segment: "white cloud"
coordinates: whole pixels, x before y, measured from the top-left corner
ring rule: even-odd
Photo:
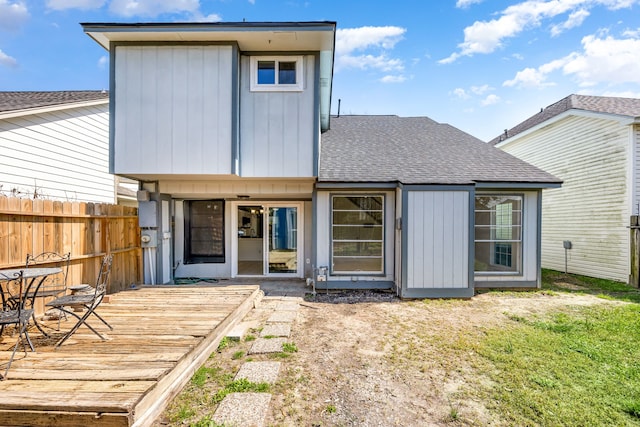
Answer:
[[[551,35],[554,37],[559,35],[565,31],[575,27],[581,26],[584,21],[590,14],[586,9],[580,9],[570,14],[568,18],[564,23],[555,25],[551,27]]]
[[[503,86],[536,87],[553,85],[546,80],[552,72],[559,70],[565,75],[573,76],[580,86],[587,87],[602,83],[610,85],[629,83],[640,84],[640,58],[640,38],[627,38],[617,39],[611,36],[599,37],[592,34],[582,39],[583,52],[573,52],[564,57],[545,64],[537,68],[527,68],[518,72],[514,79],[503,82]]]
[[[457,98],[464,99],[469,99],[470,97],[470,95],[462,88],[455,88],[451,93],[457,97]]]
[[[55,10],[76,9],[88,10],[101,8],[106,2],[106,0],[47,0],[46,3],[47,8]]]
[[[481,105],[484,106],[488,106],[496,104],[502,99],[498,96],[494,94],[489,94],[485,99],[481,101]]]
[[[610,9],[619,9],[628,7],[640,1],[637,0],[528,0],[512,5],[501,11],[498,18],[487,21],[477,21],[464,29],[464,41],[458,45],[459,51],[454,53],[438,62],[442,64],[452,63],[463,56],[471,56],[475,54],[486,54],[491,53],[503,46],[505,40],[516,36],[522,32],[531,28],[539,27],[544,20],[550,19],[567,13],[571,14],[563,25],[566,29],[580,24],[585,17],[588,10],[597,6],[604,6]],[[551,31],[561,31],[560,27],[552,27]]]
[[[13,68],[18,66],[18,63],[16,59],[6,54],[1,50],[0,51],[0,65],[2,65]]]
[[[629,29],[625,30],[622,34],[624,37],[631,38],[640,38],[640,28],[633,30]]]
[[[343,68],[376,69],[384,71],[402,71],[404,67],[403,61],[396,58],[390,58],[386,52],[390,50],[401,40],[406,29],[392,26],[376,27],[367,26],[358,28],[338,29],[336,33],[336,62],[335,66],[336,70]],[[371,53],[372,49],[376,53]]]
[[[457,0],[456,5],[457,8],[467,8],[472,5],[481,3],[484,0]]]
[[[26,5],[23,1],[17,1],[11,2],[8,0],[0,0],[0,30],[11,31],[16,30],[29,19],[30,15]]]
[[[100,57],[98,61],[98,68],[103,69],[108,65],[109,61],[109,60],[108,56],[104,55]]]
[[[479,86],[471,86],[470,90],[475,94],[478,95],[482,95],[485,93],[494,89],[490,86],[486,84],[485,85]]]
[[[407,80],[407,78],[403,75],[387,75],[383,77],[379,80],[383,83],[401,83]]]
[[[175,13],[186,12],[196,14],[199,12],[199,0],[174,0],[170,1],[160,0],[113,0],[110,5],[110,11],[115,14],[127,17],[138,16],[155,17],[164,13]]]
[[[218,22],[222,21],[222,16],[218,14],[215,14],[203,15],[199,12],[194,12],[190,20],[192,22]]]

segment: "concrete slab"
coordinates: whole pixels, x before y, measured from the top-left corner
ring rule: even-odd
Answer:
[[[298,303],[294,302],[283,302],[279,304],[278,304],[276,308],[276,310],[281,311],[296,311],[298,310],[300,306]]]
[[[242,379],[246,379],[251,382],[256,383],[261,383],[265,382],[273,385],[277,380],[278,375],[281,363],[277,362],[263,361],[265,362],[245,362],[240,368],[234,379],[237,380]]]
[[[263,427],[265,424],[265,420],[271,398],[271,394],[267,393],[232,393],[227,395],[219,405],[213,416],[213,421],[219,424],[248,427]]]
[[[265,325],[260,334],[260,337],[264,337],[268,336],[275,337],[289,337],[291,332],[291,325],[287,323],[274,323]]]
[[[282,352],[282,347],[285,342],[287,342],[287,338],[271,338],[273,339],[258,338],[253,344],[248,353],[249,354],[277,353]]]
[[[275,311],[267,320],[268,323],[276,323],[280,322],[291,323],[295,320],[297,316],[297,312],[293,311]]]

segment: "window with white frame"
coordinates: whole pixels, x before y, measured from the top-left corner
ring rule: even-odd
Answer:
[[[332,222],[331,226],[332,258],[332,267],[331,272],[335,274],[380,274],[384,272],[384,196],[378,195],[333,195],[332,200]]]
[[[484,273],[520,273],[522,269],[522,216],[523,196],[517,195],[486,194],[488,195],[475,195],[475,272]]]
[[[251,83],[250,87],[251,91],[303,91],[303,56],[251,56]]]

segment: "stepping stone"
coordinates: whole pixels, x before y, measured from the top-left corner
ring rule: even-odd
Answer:
[[[249,427],[263,427],[271,398],[271,394],[267,393],[229,393],[222,401],[219,405],[213,416],[213,420],[215,423],[227,425]]]
[[[276,310],[283,311],[297,311],[300,307],[298,303],[292,302],[284,302],[279,304],[278,305],[276,309]]]
[[[297,316],[297,312],[293,311],[275,311],[267,320],[267,322],[276,323],[281,322],[290,323],[295,320]]]
[[[291,325],[287,323],[273,323],[265,325],[260,334],[261,337],[271,336],[274,337],[289,337],[291,332]]]
[[[253,344],[251,348],[248,352],[248,354],[278,353],[283,351],[282,347],[285,342],[287,342],[287,338],[276,338],[270,339],[258,338]]]
[[[272,362],[267,361],[263,362],[245,362],[240,368],[234,379],[237,380],[244,378],[253,383],[265,383],[274,384],[277,380],[278,375],[281,363],[279,362]]]

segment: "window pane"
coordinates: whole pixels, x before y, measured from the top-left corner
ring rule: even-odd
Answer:
[[[278,77],[278,84],[296,84],[296,62],[279,62]]]
[[[382,258],[362,258],[336,257],[333,261],[333,265],[334,271],[345,272],[382,272],[383,270]]]
[[[332,271],[339,273],[361,272],[368,273],[382,273],[384,264],[384,231],[383,220],[384,216],[383,205],[384,198],[380,196],[333,196],[332,201]]]
[[[521,243],[517,242],[505,243],[475,242],[475,263],[474,268],[476,272],[509,272],[514,273],[519,271],[520,260],[521,252],[520,254]]]
[[[275,84],[275,61],[258,61],[258,72],[257,76],[258,80],[258,84]]]
[[[483,195],[475,197],[475,249],[476,253],[475,266],[475,272],[519,272],[521,267],[522,229],[522,197],[513,195]]]
[[[185,216],[187,239],[185,258],[185,262],[189,263],[198,262],[224,262],[224,202],[220,200],[206,200],[202,201],[189,201],[185,202]]]
[[[334,241],[345,240],[382,240],[382,233],[383,229],[382,226],[363,227],[355,226],[333,226],[333,237]]]

